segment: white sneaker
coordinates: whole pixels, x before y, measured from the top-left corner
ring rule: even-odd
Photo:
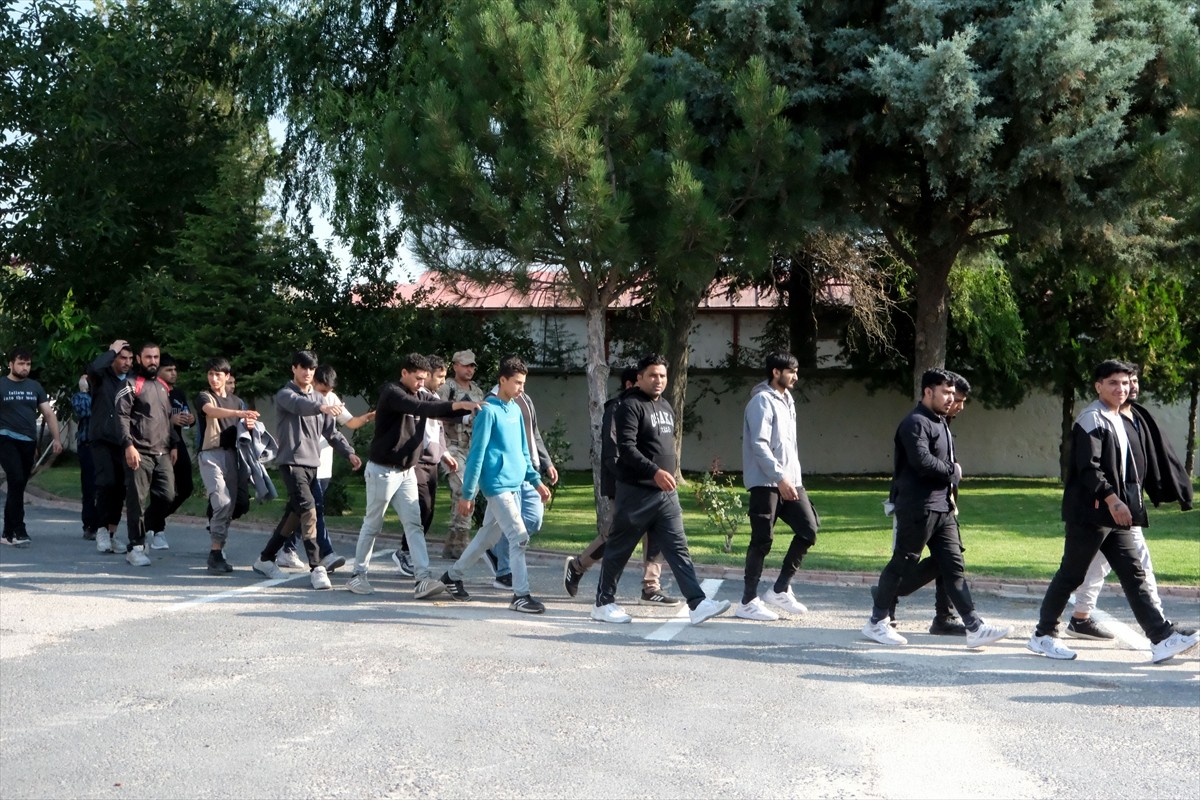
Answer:
[[[690,624],[694,625],[698,625],[711,618],[722,614],[729,610],[731,603],[724,600],[718,601],[706,598],[695,608],[689,611]]]
[[[1152,663],[1160,663],[1173,657],[1190,651],[1200,646],[1200,633],[1185,635],[1176,631],[1163,640],[1151,646]]]
[[[966,634],[967,648],[978,648],[1007,637],[1011,632],[1011,627],[993,625],[982,622],[975,631],[968,630]]]
[[[166,550],[170,548],[163,532],[151,532],[150,541],[149,545],[151,549],[158,550]]]
[[[279,567],[274,561],[266,561],[259,559],[251,566],[254,572],[271,579],[282,579],[288,577]]]
[[[324,567],[327,572],[332,572],[346,564],[346,558],[334,552],[331,552],[320,560],[320,565]]]
[[[748,603],[739,604],[733,613],[738,618],[757,621],[775,621],[779,619],[779,615],[767,608],[760,599],[756,597]]]
[[[786,592],[780,593],[770,589],[765,592],[761,595],[761,599],[767,603],[781,609],[790,614],[805,614],[808,610],[806,606],[797,600],[790,586]]]
[[[139,545],[131,548],[126,554],[126,561],[133,566],[149,566],[151,563],[150,559],[145,555],[144,546]]]
[[[889,617],[885,617],[878,622],[873,623],[869,620],[862,630],[863,635],[872,640],[884,645],[904,645],[908,643],[906,638],[901,635],[891,627],[891,621]]]
[[[318,566],[313,568],[310,574],[310,579],[312,587],[317,590],[325,590],[332,589],[332,584],[328,576],[326,568],[322,566]]]
[[[352,593],[362,595],[369,595],[373,593],[373,588],[370,584],[365,573],[353,575],[347,585],[347,589]]]
[[[603,606],[593,606],[591,610],[591,619],[602,622],[618,624],[631,622],[632,617],[625,612],[619,605],[614,602]]]
[[[101,529],[96,532],[96,548],[99,553],[114,553],[114,549],[111,535],[107,530]]]
[[[1036,654],[1059,660],[1072,660],[1077,658],[1077,653],[1064,645],[1060,640],[1053,636],[1038,636],[1035,631],[1026,646],[1028,650]]]
[[[280,568],[299,569],[306,569],[310,566],[306,562],[300,559],[297,552],[293,550],[281,550],[277,555],[274,563]]]

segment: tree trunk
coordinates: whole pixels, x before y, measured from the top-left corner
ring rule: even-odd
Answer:
[[[711,281],[697,289],[681,286],[676,289],[666,330],[663,335],[668,372],[668,383],[666,395],[675,415],[675,430],[676,480],[681,479],[682,447],[684,428],[684,408],[686,403],[690,355],[689,340],[699,304],[711,285]]]
[[[597,512],[597,531],[608,530],[612,510],[610,501],[599,494],[600,480],[601,427],[604,404],[607,398],[609,370],[605,348],[606,334],[606,309],[598,303],[589,305],[585,308],[586,328],[586,373],[588,392],[588,407],[590,427],[590,452]]]
[[[1197,451],[1197,423],[1198,401],[1200,401],[1200,374],[1193,377],[1190,383],[1190,398],[1188,418],[1188,427],[1185,460],[1185,469],[1189,477],[1195,474],[1195,459]]]
[[[919,257],[920,263],[914,266],[917,275],[916,283],[915,349],[913,367],[914,395],[918,401],[921,396],[920,382],[923,374],[928,369],[945,366],[947,347],[948,305],[949,294],[948,275],[957,255],[957,248],[943,248],[925,252]]]
[[[1061,399],[1061,429],[1060,452],[1060,480],[1065,484],[1068,474],[1070,462],[1070,452],[1071,434],[1074,422],[1074,410],[1075,392],[1069,381],[1064,381]]]
[[[815,314],[815,302],[810,258],[792,258],[787,285],[789,333],[789,343],[792,353],[797,359],[802,369],[809,369],[817,367],[817,324]]]

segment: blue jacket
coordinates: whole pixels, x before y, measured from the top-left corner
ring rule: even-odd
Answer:
[[[473,423],[472,439],[463,477],[462,498],[471,501],[480,490],[486,498],[517,490],[524,481],[536,486],[541,482],[538,472],[533,468],[521,412],[515,400],[506,402],[495,396],[489,396],[484,402]]]

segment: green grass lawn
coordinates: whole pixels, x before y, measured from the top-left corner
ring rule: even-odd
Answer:
[[[1063,531],[1059,517],[1061,490],[1057,479],[985,478],[968,480],[962,487],[960,517],[969,574],[984,576],[1045,579],[1051,578],[1061,559]],[[890,555],[892,521],[883,515],[881,504],[887,493],[888,479],[880,477],[808,477],[805,484],[823,522],[817,544],[805,560],[806,569],[879,572]],[[1153,555],[1156,575],[1161,583],[1200,586],[1200,510],[1183,513],[1174,505],[1152,510],[1147,536]],[[540,549],[575,553],[595,535],[595,509],[590,472],[565,473],[543,527],[532,543]],[[700,564],[742,565],[750,529],[744,514],[730,553],[723,552],[724,537],[712,530],[686,485],[680,491],[692,556]],[[32,483],[61,497],[79,498],[78,465],[71,459],[35,476]],[[329,522],[333,529],[356,530],[366,501],[360,476],[341,477],[346,483],[351,510]],[[281,512],[280,501],[265,505],[254,504],[248,518],[273,524]],[[449,494],[447,489],[439,498],[434,536],[444,533],[449,514]],[[184,504],[182,514],[203,515],[205,503],[202,491]],[[786,547],[786,526],[778,529],[781,539],[767,564],[774,567]],[[393,512],[389,511],[387,528],[397,525]]]

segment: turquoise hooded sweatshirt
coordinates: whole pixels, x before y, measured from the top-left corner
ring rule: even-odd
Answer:
[[[524,481],[536,486],[540,483],[540,477],[532,465],[522,415],[515,401],[504,401],[496,396],[488,396],[474,419],[470,450],[464,471],[462,497],[466,500],[473,500],[478,492],[488,497],[518,490]]]

